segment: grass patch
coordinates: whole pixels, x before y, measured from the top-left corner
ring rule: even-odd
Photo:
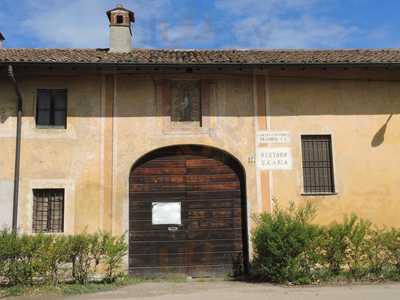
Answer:
[[[149,279],[138,277],[133,277],[125,276],[118,279],[112,283],[97,282],[99,283],[89,283],[85,285],[74,283],[67,284],[69,283],[60,284],[56,286],[49,285],[31,286],[23,286],[19,285],[10,287],[0,287],[0,298],[20,296],[35,296],[42,295],[65,296],[84,294],[91,293],[103,292],[113,290],[121,287],[130,285],[137,284],[147,281]]]
[[[110,291],[121,287],[138,284],[146,282],[162,282],[183,283],[188,281],[187,277],[183,275],[173,274],[168,274],[168,275],[149,277],[141,277],[137,276],[133,277],[129,276],[123,276],[116,279],[114,283],[98,282],[86,283],[85,285],[77,283],[65,283],[55,286],[51,285],[25,286],[20,285],[8,287],[0,287],[0,298],[23,296],[38,296],[42,295],[53,296],[68,296],[94,293]]]

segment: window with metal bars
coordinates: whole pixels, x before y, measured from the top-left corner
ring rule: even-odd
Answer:
[[[55,233],[64,231],[64,189],[33,189],[33,232],[36,233],[42,232]]]
[[[309,194],[330,194],[335,192],[332,157],[332,144],[330,135],[304,135],[301,137],[302,143],[303,178],[304,188],[304,193]]]
[[[36,126],[57,127],[62,127],[66,128],[67,124],[66,122],[67,116],[67,91],[64,89],[39,89],[37,92],[36,120]]]

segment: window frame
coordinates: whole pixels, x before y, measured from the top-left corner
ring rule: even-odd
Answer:
[[[338,193],[336,176],[336,172],[334,156],[334,142],[333,135],[329,133],[322,133],[318,134],[312,133],[305,134],[300,134],[300,150],[301,172],[301,179],[302,177],[301,184],[301,196],[330,196],[337,195]],[[329,144],[328,144],[330,152],[330,171],[331,187],[331,191],[327,192],[314,192],[306,191],[305,180],[305,169],[304,162],[305,164],[304,157],[303,139],[308,137],[324,137],[329,139]]]
[[[68,107],[68,89],[47,89],[41,88],[37,89],[36,96],[36,113],[35,120],[36,128],[42,129],[43,128],[67,129]],[[40,109],[39,100],[39,96],[41,92],[48,92],[50,97],[49,120],[49,125],[39,124],[39,111],[44,109]],[[65,101],[64,105],[65,107],[63,110],[55,108],[55,95],[62,92],[65,97]],[[60,112],[64,112],[63,118],[64,116],[64,125],[55,125],[55,116],[56,112]]]
[[[32,233],[37,234],[61,234],[65,232],[65,188],[35,188],[31,190],[33,195],[32,212]],[[45,218],[39,220],[38,218],[39,212],[35,210],[37,203],[36,201],[39,201],[39,196],[35,193],[43,193],[40,198],[47,198],[47,209]],[[54,200],[54,196],[62,197],[62,202],[58,214],[60,215],[60,219],[57,223],[54,214],[53,206],[50,202],[52,196]],[[46,226],[45,230],[38,229],[42,222],[46,222]],[[59,195],[55,194],[59,193]],[[44,212],[42,209],[42,213]]]

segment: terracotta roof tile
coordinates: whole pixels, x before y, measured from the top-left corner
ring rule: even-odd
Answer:
[[[192,65],[215,64],[229,65],[234,64],[276,64],[281,65],[292,64],[400,64],[400,49],[362,50],[358,49],[352,50],[176,50],[154,49],[135,49],[128,53],[111,53],[106,49],[21,49],[6,48],[0,50],[0,64],[9,63],[62,63],[109,64],[164,65]]]

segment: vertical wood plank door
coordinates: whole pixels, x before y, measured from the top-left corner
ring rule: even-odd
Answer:
[[[243,172],[235,159],[219,150],[197,146],[177,146],[158,150],[141,159],[133,168],[130,177],[130,197],[129,270],[132,275],[179,273],[195,277],[228,274],[233,274],[244,270],[247,262],[247,230],[245,208]],[[173,224],[154,224],[153,207],[159,203],[180,204],[180,221]]]

